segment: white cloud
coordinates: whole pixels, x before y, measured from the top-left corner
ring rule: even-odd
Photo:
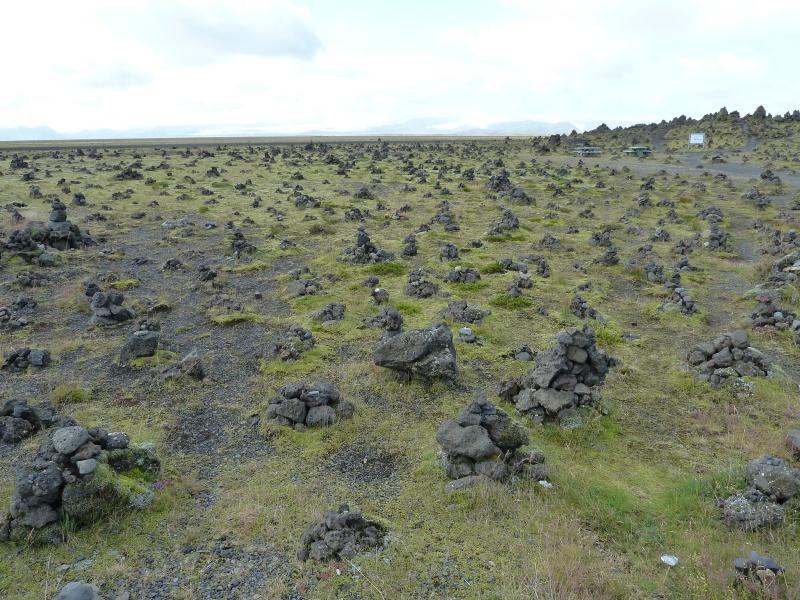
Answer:
[[[233,130],[248,128],[279,132],[356,129],[420,118],[472,125],[529,119],[572,122],[659,120],[683,113],[698,116],[724,105],[748,112],[761,103],[774,113],[794,108],[800,93],[800,80],[792,76],[800,42],[796,33],[800,4],[779,0],[763,0],[756,9],[740,0],[677,1],[662,4],[623,0],[600,3],[586,0],[537,1],[508,0],[501,5],[487,0],[456,4],[455,13],[415,0],[400,5],[290,0],[147,0],[131,3],[85,0],[77,3],[31,0],[5,6],[0,31],[7,50],[0,100],[0,127],[48,125],[62,131],[179,126]]]

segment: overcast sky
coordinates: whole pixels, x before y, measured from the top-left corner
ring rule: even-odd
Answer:
[[[697,117],[723,106],[749,113],[761,103],[773,114],[800,106],[800,3],[795,0],[730,1],[550,0],[405,0],[398,2],[367,0],[143,0],[119,2],[114,0],[22,0],[3,4],[0,14],[0,38],[3,58],[0,85],[0,128],[48,126],[63,133],[102,128],[117,130],[186,125],[211,133],[233,132],[238,128],[274,133],[316,130],[355,130],[418,118],[475,126],[516,120],[567,121],[580,125],[658,120],[684,114]]]

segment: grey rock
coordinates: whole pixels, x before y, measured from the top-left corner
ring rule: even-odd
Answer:
[[[68,455],[72,453],[85,443],[89,438],[87,430],[79,426],[72,426],[58,429],[53,432],[52,436],[52,440],[55,450],[61,454]]]

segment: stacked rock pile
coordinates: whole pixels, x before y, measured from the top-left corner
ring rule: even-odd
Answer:
[[[374,317],[369,318],[365,320],[365,324],[369,327],[381,327],[384,331],[384,337],[391,337],[403,331],[403,316],[396,310],[388,307],[383,309]]]
[[[350,509],[347,504],[343,504],[336,510],[327,511],[323,519],[308,526],[300,538],[300,547],[297,551],[298,560],[304,561],[311,559],[317,561],[323,561],[335,558],[350,559],[364,551],[382,547],[385,543],[385,532],[381,526],[364,518],[360,511]]]
[[[427,298],[435,295],[439,292],[438,284],[426,279],[426,271],[421,267],[414,270],[409,274],[405,291],[407,295],[419,298]]]
[[[714,386],[730,383],[743,376],[763,377],[767,375],[769,370],[769,362],[761,352],[749,345],[749,339],[746,332],[742,330],[737,330],[730,334],[724,334],[711,341],[699,344],[690,351],[687,357],[688,363],[699,370],[698,377]]]
[[[18,399],[12,399],[5,402],[0,409],[0,441],[10,444],[14,444],[19,442],[40,430],[55,427],[63,427],[76,424],[74,420],[70,417],[59,415],[53,406],[46,403],[40,406],[34,407],[29,406],[26,400]]]
[[[793,468],[787,460],[767,456],[749,462],[746,469],[746,489],[735,494],[721,501],[722,519],[728,526],[746,531],[752,531],[781,524],[785,518],[785,508],[787,501],[800,496],[800,469]]]
[[[284,361],[297,360],[301,354],[313,348],[315,344],[315,340],[312,333],[297,325],[293,325],[285,332],[274,336],[268,343],[265,350],[265,356],[269,359],[279,358]]]
[[[497,221],[491,224],[490,228],[487,233],[487,235],[494,236],[504,235],[519,228],[519,219],[515,216],[511,210],[505,209],[502,214],[502,217]]]
[[[125,297],[121,292],[113,291],[107,292],[97,291],[91,298],[90,307],[92,314],[89,324],[104,325],[115,325],[133,319],[136,315],[134,311],[121,305],[124,303]]]
[[[547,471],[542,453],[536,450],[523,452],[519,449],[529,443],[529,437],[525,428],[511,419],[505,411],[496,407],[480,392],[472,403],[460,411],[456,418],[445,421],[438,429],[436,438],[441,447],[440,459],[448,477],[454,481],[449,484],[448,490],[462,489],[476,483],[483,477],[498,481],[505,481],[514,476],[520,475],[539,480],[547,479]]]
[[[775,306],[773,297],[768,294],[761,294],[755,298],[759,303],[750,317],[753,327],[772,327],[783,330],[788,329],[795,330],[794,324],[796,319],[796,314],[790,311],[781,309]],[[800,327],[800,321],[797,326]]]
[[[592,328],[584,325],[583,329],[572,328],[560,332],[556,338],[556,345],[536,354],[537,366],[521,377],[504,381],[497,387],[498,395],[504,400],[513,402],[519,412],[530,416],[537,421],[548,419],[568,420],[573,418],[577,407],[595,403],[601,400],[601,393],[595,387],[603,383],[609,370],[616,365],[616,361],[596,346],[596,334]]]
[[[449,319],[458,323],[465,323],[478,324],[487,316],[492,313],[491,311],[468,305],[466,300],[455,300],[448,303],[448,306],[439,313],[442,318]]]
[[[118,508],[143,508],[151,504],[154,498],[153,490],[143,479],[154,479],[160,471],[160,464],[150,445],[130,446],[128,434],[120,432],[110,433],[100,428],[85,429],[77,424],[52,430],[30,463],[18,468],[15,489],[12,494],[10,511],[0,523],[0,540],[29,540],[32,535],[42,542],[57,541],[62,536],[59,521],[66,519],[77,525],[90,525]]]
[[[120,364],[126,364],[130,361],[136,358],[149,357],[155,355],[160,341],[160,323],[149,319],[145,319],[140,321],[135,331],[131,334],[126,342],[123,346],[120,353]]]
[[[267,411],[267,417],[270,423],[292,427],[296,430],[301,431],[307,427],[328,426],[333,424],[339,419],[348,419],[353,416],[355,409],[353,404],[340,398],[339,390],[329,382],[322,382],[311,385],[301,382],[283,385],[270,401]]]
[[[0,368],[2,370],[8,370],[14,372],[21,372],[25,370],[30,366],[41,368],[46,367],[50,361],[50,351],[46,349],[34,349],[25,347],[4,353],[4,360]]]
[[[466,283],[464,284],[474,283],[481,280],[480,272],[477,269],[461,266],[457,266],[447,274],[446,281],[453,283]]]
[[[355,246],[344,250],[342,257],[346,261],[357,264],[372,264],[390,261],[394,259],[394,254],[385,250],[377,248],[371,241],[363,225],[359,225],[357,233]]]

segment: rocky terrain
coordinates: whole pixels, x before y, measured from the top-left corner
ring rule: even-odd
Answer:
[[[487,598],[797,598],[800,591],[800,402],[799,179],[797,175],[800,117],[717,112],[697,122],[686,120],[544,138],[209,144],[198,142],[13,146],[0,151],[0,599],[18,599]],[[710,147],[687,153],[683,134],[698,127],[710,132]],[[648,159],[627,158],[618,151],[632,143],[652,144],[657,152]],[[570,150],[584,142],[604,147],[602,156],[579,159]]]

